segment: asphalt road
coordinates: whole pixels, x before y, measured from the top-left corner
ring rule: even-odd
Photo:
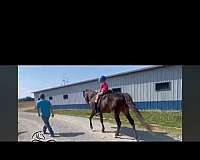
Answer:
[[[105,133],[101,133],[101,124],[99,120],[100,119],[93,119],[93,124],[94,130],[89,129],[89,119],[81,117],[61,115],[57,115],[53,116],[55,117],[50,119],[50,122],[53,129],[55,133],[55,137],[51,138],[49,134],[45,134],[45,139],[41,141],[45,141],[50,140],[52,139],[56,141],[82,141],[86,142],[91,141],[122,141],[135,142],[135,140],[132,133],[132,129],[127,127],[123,127],[123,123],[122,125],[121,132],[121,136],[117,138],[114,137],[116,129],[116,124],[115,124],[104,122],[105,128]],[[33,140],[32,136],[35,132],[40,131],[42,130],[43,124],[43,123],[40,117],[38,117],[36,113],[31,113],[25,112],[21,110],[22,111],[18,111],[18,141],[31,141]],[[171,136],[161,132],[154,132],[153,134],[145,130],[137,129],[139,138],[140,138],[140,141],[178,141]]]

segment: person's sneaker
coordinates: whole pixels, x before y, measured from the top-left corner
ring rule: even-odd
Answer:
[[[54,134],[51,134],[50,137],[55,137]]]
[[[43,134],[47,134],[46,131],[43,131]]]

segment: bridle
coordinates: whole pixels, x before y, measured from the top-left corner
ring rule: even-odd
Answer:
[[[89,90],[85,90],[84,92],[83,90],[83,95],[87,103],[90,104],[91,103],[91,99],[94,98],[94,97],[97,93],[95,91]]]

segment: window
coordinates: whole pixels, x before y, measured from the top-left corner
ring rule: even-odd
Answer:
[[[63,95],[63,99],[68,99],[68,95],[66,94],[67,95]]]
[[[165,82],[161,83],[156,83],[155,85],[156,91],[166,91],[171,89],[171,83],[169,82]]]
[[[113,88],[112,91],[114,93],[121,93],[121,88]]]
[[[51,96],[50,95],[49,100],[52,100],[54,98]]]

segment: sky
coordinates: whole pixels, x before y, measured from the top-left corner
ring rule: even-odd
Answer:
[[[96,78],[98,78],[102,75],[108,76],[113,74],[120,73],[137,69],[149,66],[151,65],[98,65],[64,65],[60,66],[52,65],[51,66],[47,65],[40,66],[34,65],[33,66],[29,65],[21,65],[19,66],[18,67],[18,98],[23,98],[28,96],[33,97],[34,97],[32,92],[35,91],[50,88],[68,84]]]

